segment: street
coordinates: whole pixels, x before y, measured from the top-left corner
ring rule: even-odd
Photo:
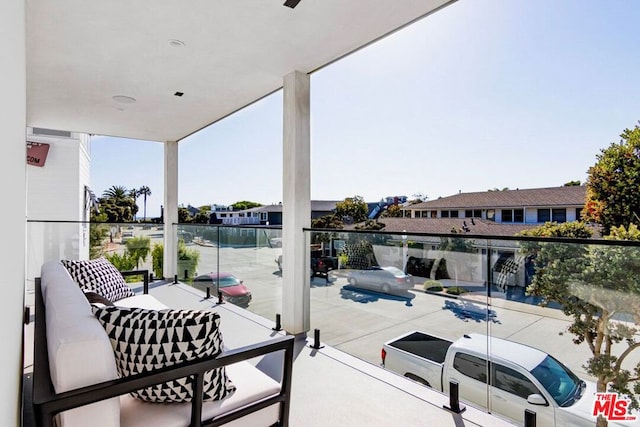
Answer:
[[[573,336],[566,331],[570,323],[560,310],[496,298],[491,298],[491,305],[487,306],[486,294],[472,292],[457,298],[425,293],[418,283],[413,290],[395,295],[391,295],[356,289],[347,284],[344,270],[331,272],[328,280],[323,277],[314,277],[310,284],[311,328],[307,335],[313,336],[315,328],[319,330],[322,342],[376,365],[380,364],[380,351],[383,343],[411,330],[420,330],[452,341],[467,333],[483,333],[523,343],[540,349],[554,356],[583,378],[594,380],[587,375],[583,366],[591,354],[586,344],[577,345],[572,342]],[[202,246],[190,243],[187,248],[200,251],[198,273],[215,272],[219,267],[221,272],[231,272],[241,279],[252,292],[252,300],[247,310],[274,321],[277,314],[282,313],[282,278],[275,260],[282,252],[282,248],[257,247],[239,248]],[[161,241],[161,233],[143,230],[135,234],[149,234],[153,242]],[[640,355],[636,354],[628,358],[626,366],[633,367],[640,359]],[[150,256],[142,267],[151,268]]]

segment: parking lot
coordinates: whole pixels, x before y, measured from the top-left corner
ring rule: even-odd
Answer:
[[[560,310],[496,298],[488,306],[486,295],[471,293],[457,299],[424,292],[419,285],[407,292],[390,295],[354,288],[347,283],[345,271],[334,271],[328,278],[316,277],[311,280],[311,329],[308,335],[313,336],[314,329],[319,329],[322,342],[374,364],[380,364],[380,350],[384,342],[411,330],[419,330],[453,340],[472,332],[489,334],[530,345],[555,356],[581,377],[588,378],[583,365],[591,354],[587,346],[573,344],[571,334],[565,332],[570,323]],[[243,279],[254,295],[248,310],[269,319],[275,319],[275,314],[281,312],[282,279],[275,260],[281,252],[281,248],[221,248],[220,253],[220,271],[231,271]],[[200,267],[216,266],[217,248],[199,248],[201,252]],[[628,362],[637,363],[638,359],[634,358]]]

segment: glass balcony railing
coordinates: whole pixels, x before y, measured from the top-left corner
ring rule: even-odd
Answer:
[[[563,420],[564,425],[594,425],[594,392],[616,377],[623,393],[618,397],[630,405],[638,396],[633,391],[640,355],[637,342],[640,322],[640,243],[619,241],[515,238],[467,238],[454,235],[397,234],[360,232],[331,232],[308,230],[309,242],[322,246],[323,256],[336,258],[336,267],[324,278],[313,277],[311,281],[311,328],[320,332],[322,342],[412,380],[445,392],[456,386],[462,401],[522,424],[525,411],[536,413],[538,425],[556,425],[553,420]]]
[[[281,245],[281,228],[210,225],[186,225],[182,224],[177,227],[179,241],[178,262],[179,279],[217,298],[220,293],[223,299],[271,320],[275,319],[276,314],[281,313],[282,299],[281,273],[278,260],[282,252]]]
[[[633,392],[640,358],[640,242],[587,239],[553,239],[422,234],[351,231],[309,230],[304,231],[309,244],[310,292],[310,335],[317,330],[322,342],[409,380],[448,393],[451,387],[458,388],[461,401],[522,424],[524,411],[535,412],[538,425],[559,425],[552,420],[562,420],[567,425],[594,425],[594,408],[605,416],[608,399],[596,405],[595,391],[606,391],[605,384],[617,386],[617,399],[630,407],[639,396]],[[280,228],[181,224],[173,227],[178,237],[178,279],[215,299],[221,291],[224,299],[272,321],[282,310],[282,283],[281,268],[282,241]],[[119,269],[149,269],[156,278],[162,275],[163,227],[155,224],[102,224],[47,222],[28,223],[28,279],[37,277],[43,260],[107,256]],[[223,289],[236,286],[234,294]]]

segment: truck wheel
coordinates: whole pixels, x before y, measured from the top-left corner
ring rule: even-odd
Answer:
[[[357,281],[354,277],[350,277],[352,278],[349,278],[349,281],[350,285],[355,286],[356,286],[357,282]]]
[[[405,377],[423,385],[431,388],[430,384],[424,379],[414,374],[410,373],[405,373]]]

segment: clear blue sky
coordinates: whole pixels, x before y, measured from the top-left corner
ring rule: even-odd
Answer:
[[[454,4],[318,72],[311,75],[311,197],[316,200],[340,200],[357,194],[372,202],[386,196],[422,194],[431,199],[462,192],[483,191],[494,188],[529,188],[559,186],[571,180],[584,181],[600,150],[619,140],[621,130],[635,126],[640,118],[640,0],[461,0]],[[179,203],[186,205],[227,204],[246,199],[266,204],[282,200],[282,95],[281,91],[180,142]],[[115,184],[134,189],[146,184],[153,192],[147,203],[147,216],[158,216],[163,195],[163,144],[94,136],[92,144],[91,186],[98,195]]]

